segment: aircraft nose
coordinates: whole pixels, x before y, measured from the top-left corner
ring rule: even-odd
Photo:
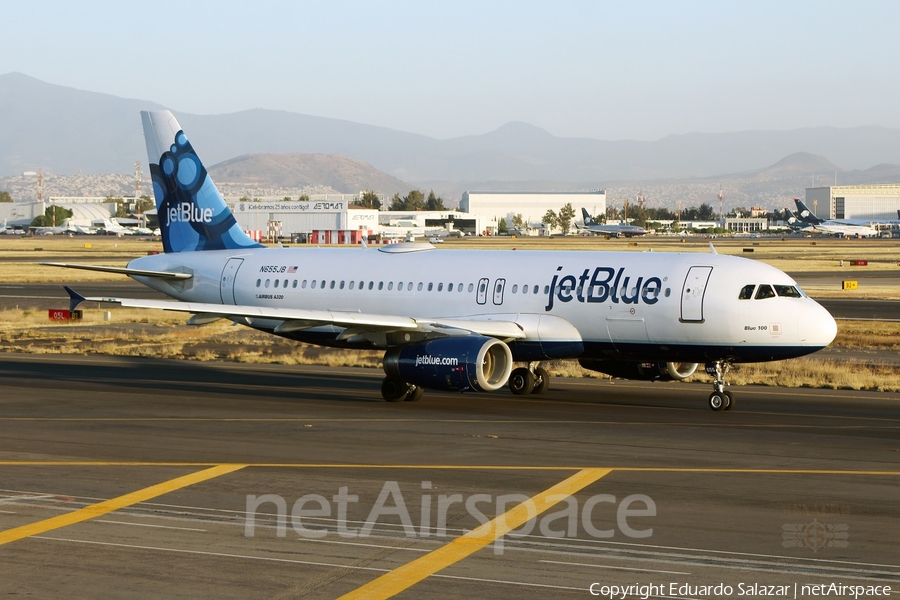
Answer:
[[[829,345],[837,335],[837,325],[835,320],[826,309],[814,301],[810,300],[810,306],[805,308],[799,318],[799,326],[801,342],[804,346],[823,348]]]

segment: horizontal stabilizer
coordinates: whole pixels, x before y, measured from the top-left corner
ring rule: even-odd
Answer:
[[[194,276],[190,273],[170,272],[135,269],[124,267],[117,267],[68,263],[40,262],[39,265],[48,266],[59,267],[120,274],[131,276],[135,276],[150,277],[181,280],[189,279]]]

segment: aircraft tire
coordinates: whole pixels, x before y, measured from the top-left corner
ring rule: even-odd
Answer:
[[[399,402],[404,400],[410,392],[410,385],[402,380],[391,377],[387,377],[382,381],[381,391],[383,398],[388,402]]]
[[[411,385],[409,391],[405,397],[405,401],[410,402],[414,402],[420,400],[424,394],[424,390],[421,386]]]
[[[709,403],[709,407],[714,411],[720,411],[724,409],[725,403],[725,394],[717,392],[713,392],[709,397],[708,401]]]
[[[509,388],[514,395],[526,395],[531,393],[535,386],[535,377],[528,368],[515,368],[512,372],[509,378]]]
[[[723,392],[725,398],[725,402],[723,410],[728,411],[734,408],[735,403],[734,398],[731,392],[725,391],[727,392]]]
[[[550,388],[550,375],[547,370],[541,367],[537,367],[534,371],[536,381],[532,390],[531,394],[543,394]]]

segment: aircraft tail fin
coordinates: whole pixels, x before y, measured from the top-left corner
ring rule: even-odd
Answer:
[[[584,224],[586,226],[595,224],[595,222],[586,209],[586,208],[582,207],[582,212]]]
[[[798,216],[802,219],[813,224],[819,224],[824,222],[823,219],[819,218],[810,211],[803,201],[798,198],[793,198],[798,210]]]
[[[141,115],[163,245],[165,253],[211,250],[252,248],[262,247],[243,232],[172,113],[168,111],[142,111]]]

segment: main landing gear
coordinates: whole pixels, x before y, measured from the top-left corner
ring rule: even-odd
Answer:
[[[531,363],[527,368],[523,367],[517,368],[512,371],[509,380],[509,387],[512,393],[516,395],[541,394],[547,391],[550,385],[550,376],[546,369],[537,365],[537,363]]]
[[[709,406],[713,411],[730,410],[735,406],[734,398],[731,392],[725,391],[725,377],[730,367],[728,362],[720,360],[706,365],[706,369],[707,373],[715,378],[713,385],[715,391],[708,397]]]
[[[382,381],[381,392],[383,397],[387,402],[417,401],[421,399],[424,393],[424,388],[403,381],[392,377],[387,377]]]

